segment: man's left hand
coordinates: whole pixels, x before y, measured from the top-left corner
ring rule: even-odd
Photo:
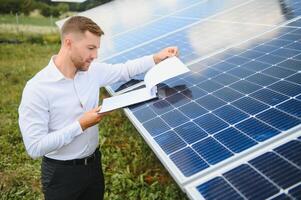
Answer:
[[[157,64],[163,60],[167,58],[175,56],[179,56],[179,52],[178,47],[174,46],[173,47],[169,47],[165,48],[157,53],[153,55],[153,57],[155,64]]]

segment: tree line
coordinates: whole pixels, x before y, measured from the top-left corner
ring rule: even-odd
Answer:
[[[17,14],[15,13],[21,14],[28,15],[34,10],[39,10],[42,15],[46,17],[52,16],[55,17],[59,17],[60,15],[69,11],[73,11],[78,12],[86,10],[97,6],[110,1],[112,0],[88,0],[82,3],[69,3],[53,2],[50,0],[0,0],[0,14]]]

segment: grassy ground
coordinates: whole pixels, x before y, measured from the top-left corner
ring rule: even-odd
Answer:
[[[58,50],[59,44],[47,44],[25,42],[20,44],[0,44],[0,85],[1,87],[0,110],[0,199],[42,199],[40,180],[40,159],[33,160],[26,154],[17,122],[18,117],[17,110],[20,100],[22,91],[26,81],[47,64],[51,55],[55,54]],[[106,191],[105,195],[106,199],[128,199],[132,200],[143,199],[180,199],[186,199],[185,195],[178,187],[133,126],[125,116],[121,110],[114,112],[105,118],[100,124],[100,142],[103,155],[103,168],[105,172],[106,186]],[[107,95],[105,91],[101,89],[101,96]]]

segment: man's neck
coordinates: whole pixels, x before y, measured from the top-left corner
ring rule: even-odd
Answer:
[[[56,66],[59,70],[65,77],[69,79],[73,79],[75,76],[77,70],[70,58],[70,57],[64,49],[60,49],[59,53],[58,54],[54,59],[54,62]]]

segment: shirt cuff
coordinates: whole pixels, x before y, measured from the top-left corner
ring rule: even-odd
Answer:
[[[75,122],[71,124],[68,128],[70,135],[69,133],[69,137],[65,138],[67,142],[67,144],[69,143],[76,137],[82,133],[83,133],[83,131],[80,125],[79,121],[75,121]]]
[[[156,65],[154,61],[153,55],[150,55],[146,56],[146,64],[147,70],[148,70]]]

